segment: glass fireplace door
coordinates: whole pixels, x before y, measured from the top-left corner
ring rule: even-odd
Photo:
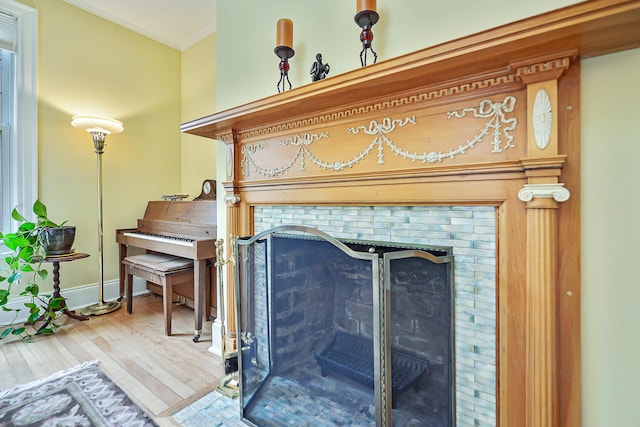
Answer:
[[[317,230],[301,226],[278,226],[252,237],[236,239],[236,300],[239,338],[240,410],[243,421],[254,426],[312,425],[316,427],[342,425],[399,427],[417,425],[452,426],[452,363],[453,357],[452,300],[452,258],[447,247],[422,250],[403,244],[337,239]]]
[[[454,353],[453,257],[442,251],[438,256],[422,250],[405,250],[384,253],[385,310],[386,338],[386,359],[391,361],[387,374],[387,394],[391,396],[391,407],[385,405],[394,427],[419,425],[437,427],[455,426],[455,376],[453,371],[455,358]]]
[[[374,354],[374,325],[379,322],[376,296],[379,292],[379,256],[373,253],[357,251],[319,231],[299,226],[281,226],[249,238],[236,239],[236,289],[240,345],[239,360],[241,417],[245,422],[258,426],[306,425],[321,426],[349,425],[376,426],[376,358]]]
[[[269,327],[270,321],[269,317],[268,280],[269,276],[267,258],[268,244],[267,240],[256,240],[252,245],[236,245],[236,283],[243,283],[242,288],[236,288],[236,298],[238,318],[240,345],[238,361],[242,365],[239,372],[242,377],[240,382],[242,386],[242,400],[249,402],[268,376],[271,364]]]

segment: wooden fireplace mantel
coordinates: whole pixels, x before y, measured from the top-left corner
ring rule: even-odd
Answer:
[[[332,205],[494,205],[497,219],[496,253],[497,323],[497,422],[499,426],[579,427],[581,398],[580,312],[580,59],[640,47],[640,1],[599,0],[588,1],[371,65],[182,124],[181,131],[223,141],[227,149],[223,184],[227,193],[227,230],[230,235],[253,235],[253,207],[263,205],[327,204]],[[230,334],[235,333],[235,311],[227,310]],[[227,307],[236,307],[233,292],[229,292]]]
[[[575,50],[578,56],[583,59],[640,46],[640,1],[597,0],[582,3],[411,53],[348,72],[182,124],[181,131],[214,139],[227,139],[232,130],[240,132],[279,122],[286,118],[312,117],[322,112],[339,111],[349,107],[369,104],[376,99],[387,99],[424,87],[446,87],[457,80],[463,81],[485,74],[510,69],[512,61],[569,49]]]

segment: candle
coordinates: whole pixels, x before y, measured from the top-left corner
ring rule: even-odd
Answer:
[[[293,22],[289,19],[279,19],[277,22],[277,28],[276,47],[283,46],[291,48],[293,47]]]
[[[355,13],[358,13],[365,10],[376,11],[376,0],[356,0],[357,2],[357,12]]]

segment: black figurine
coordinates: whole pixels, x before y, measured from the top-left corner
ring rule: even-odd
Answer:
[[[330,68],[329,64],[322,64],[322,56],[319,52],[316,56],[316,60],[313,64],[311,68],[310,73],[312,77],[313,82],[324,79],[329,72]]]

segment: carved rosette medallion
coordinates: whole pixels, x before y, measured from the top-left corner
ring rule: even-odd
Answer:
[[[230,144],[226,146],[226,175],[227,181],[233,181],[235,177],[234,162],[234,145]]]
[[[545,90],[541,89],[537,93],[534,100],[532,116],[533,129],[536,145],[543,151],[549,143],[553,124],[552,111],[552,105],[549,96]]]

